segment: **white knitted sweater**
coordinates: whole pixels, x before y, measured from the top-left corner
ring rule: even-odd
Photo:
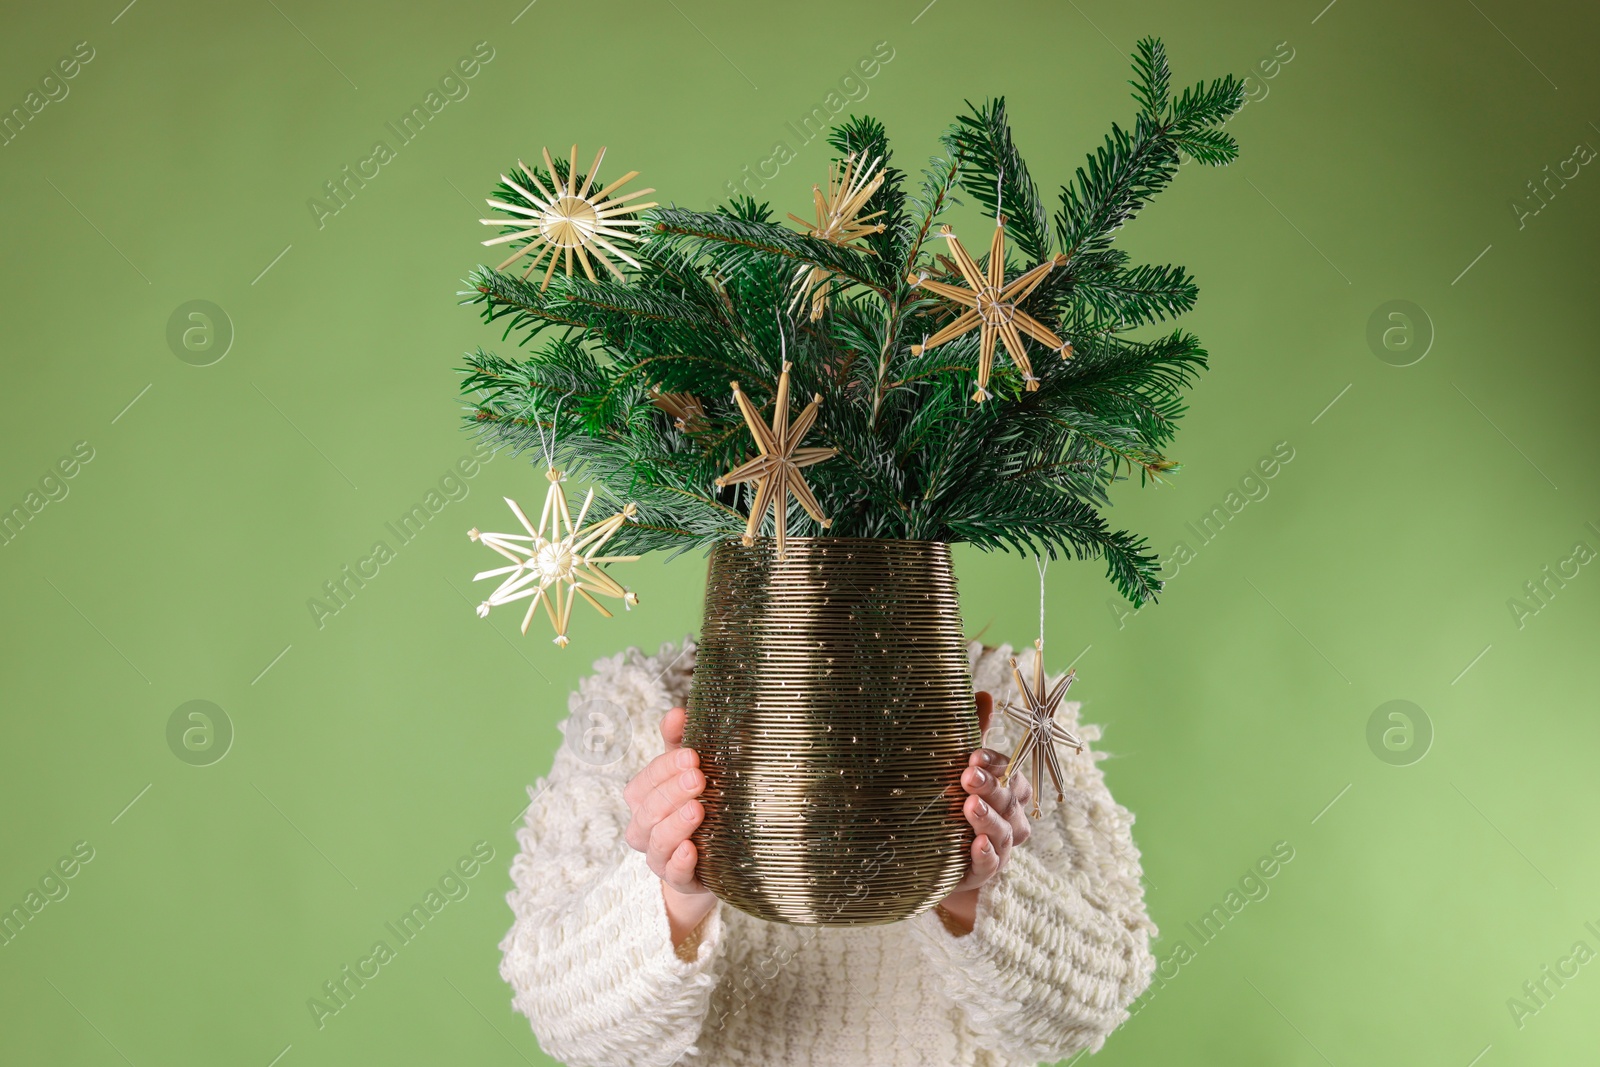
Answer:
[[[682,958],[672,944],[659,880],[623,838],[629,818],[622,787],[663,748],[658,723],[666,711],[687,701],[695,647],[688,641],[648,657],[633,649],[598,663],[568,705],[608,701],[621,735],[598,757],[581,745],[587,723],[571,723],[549,776],[535,786],[512,866],[514,924],[502,942],[501,973],[547,1054],[573,1067],[888,1065],[997,1067],[1060,1060],[1086,1046],[1096,1051],[1150,981],[1152,926],[1145,913],[1130,813],[1111,798],[1092,752],[1064,753],[1066,802],[1047,796],[1030,840],[1012,852],[1005,870],[981,890],[972,933],[954,937],[933,911],[887,926],[820,928],[767,923],[719,902]],[[1007,646],[992,651],[972,643],[975,688],[1016,699]],[[996,713],[985,741],[1009,752],[1016,728]],[[1097,727],[1076,725],[1078,704],[1062,704],[1057,719],[1087,741],[1099,739]],[[1018,657],[1026,672],[1034,652]]]

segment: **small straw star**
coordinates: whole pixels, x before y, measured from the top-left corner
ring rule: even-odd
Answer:
[[[1039,386],[1020,333],[1026,333],[1038,342],[1058,351],[1065,360],[1073,355],[1072,345],[1062,340],[1036,319],[1019,309],[1019,305],[1041,283],[1051,270],[1066,263],[1067,257],[1059,254],[1031,269],[1007,284],[1004,280],[1005,216],[997,217],[986,277],[947,224],[941,227],[940,234],[948,240],[957,268],[969,288],[933,281],[920,274],[909,276],[907,282],[965,307],[965,311],[922,344],[911,346],[913,356],[959,337],[976,328],[980,330],[980,356],[974,400],[981,403],[991,397],[987,387],[992,369],[996,340],[1000,339],[1024,378],[1026,390],[1035,391]]]
[[[1064,800],[1061,769],[1055,743],[1070,745],[1080,754],[1083,750],[1083,742],[1053,719],[1060,703],[1075,678],[1075,670],[1070,670],[1046,693],[1041,640],[1035,642],[1036,649],[1032,685],[1023,676],[1014,657],[1010,661],[1015,681],[1026,707],[1019,708],[1008,702],[1001,707],[1005,715],[1024,728],[1024,737],[998,780],[1005,786],[1031,753],[1034,763],[1031,779],[1034,790],[1034,802],[1030,817],[1039,818],[1039,795],[1042,790],[1044,769],[1048,771],[1055,787],[1057,803]]]
[[[469,531],[469,538],[486,545],[511,561],[511,565],[477,573],[475,581],[503,576],[500,586],[476,609],[480,617],[487,617],[492,607],[532,597],[520,629],[525,635],[538,606],[543,603],[555,631],[554,644],[564,648],[568,643],[567,630],[573,603],[581,596],[608,619],[613,614],[591,595],[591,591],[622,600],[628,610],[638,603],[637,596],[616,582],[602,568],[604,564],[637,561],[639,556],[597,556],[607,541],[637,512],[631,501],[617,514],[585,527],[584,523],[595,493],[590,489],[574,523],[561,486],[563,473],[552,468],[545,472],[550,484],[538,527],[534,526],[513,499],[504,499],[527,533],[523,535]]]
[[[718,487],[755,480],[757,487],[742,541],[747,546],[752,545],[769,506],[774,512],[778,559],[785,558],[788,497],[791,493],[819,525],[826,528],[832,525],[800,473],[800,469],[830,458],[838,452],[836,448],[797,448],[815,421],[822,397],[818,393],[792,423],[789,417],[789,385],[791,364],[785,361],[779,378],[772,426],[763,423],[755,406],[741,390],[737,381],[731,382],[733,393],[760,452],[758,457],[738,466],[714,482]]]

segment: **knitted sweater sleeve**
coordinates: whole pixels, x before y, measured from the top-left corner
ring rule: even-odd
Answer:
[[[550,774],[533,788],[512,867],[514,888],[507,897],[516,921],[501,943],[501,976],[513,987],[513,1007],[528,1018],[544,1052],[572,1067],[628,1067],[670,1064],[694,1048],[710,1003],[722,934],[720,905],[707,917],[681,957],[672,944],[659,880],[623,838],[629,816],[622,792],[627,780],[663,749],[657,727],[662,714],[682,697],[661,674],[678,650],[666,645],[658,657],[645,658],[634,650],[596,664],[599,674],[583,682],[570,701],[570,716]],[[685,686],[684,661],[676,669]]]
[[[1053,789],[1041,800],[1044,811],[1027,843],[1013,850],[1002,873],[980,890],[973,930],[955,937],[932,911],[914,919],[916,936],[948,996],[961,1007],[979,1041],[1027,1062],[1061,1060],[1086,1047],[1098,1052],[1108,1034],[1128,1018],[1127,1007],[1148,987],[1154,964],[1148,943],[1155,930],[1144,909],[1139,854],[1131,839],[1132,815],[1112,799],[1092,751],[1078,755],[1063,751],[1064,802],[1056,804]],[[975,686],[994,694],[996,703],[1016,697],[1009,675],[1009,649],[974,651]],[[989,746],[1009,753],[1017,732],[998,713],[986,739]],[[1086,741],[1099,739],[1097,726],[1077,726],[1077,704],[1062,704],[1056,718]],[[1026,672],[1032,649],[1018,660]]]

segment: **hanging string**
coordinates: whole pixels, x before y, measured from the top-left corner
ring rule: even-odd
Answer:
[[[1036,554],[1035,560],[1040,580],[1039,605],[1039,646],[1042,650],[1045,631],[1045,602],[1046,594],[1045,577],[1049,561]]]
[[[547,462],[547,469],[553,470],[555,466],[554,459],[554,449],[556,441],[560,405],[567,399],[574,395],[574,391],[569,391],[556,401],[552,415],[552,424],[548,443],[546,440],[542,424],[537,417],[537,408],[535,414],[534,424],[539,436],[542,451]]]

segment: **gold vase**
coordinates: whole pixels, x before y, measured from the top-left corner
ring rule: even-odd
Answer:
[[[684,743],[698,752],[706,779],[704,820],[694,835],[701,879],[724,901],[765,921],[840,926],[897,922],[934,906],[965,874],[973,835],[965,817],[959,776],[980,739],[948,545],[935,542],[840,538],[789,538],[783,560],[769,538],[747,547],[733,540],[712,549],[703,624],[689,703]]]

